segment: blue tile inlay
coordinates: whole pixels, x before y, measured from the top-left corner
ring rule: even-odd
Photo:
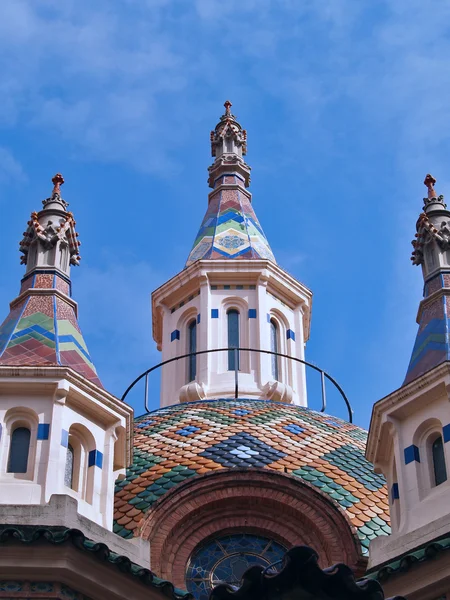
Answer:
[[[37,436],[37,440],[48,440],[49,436],[50,426],[50,424],[44,424],[46,423],[42,424],[38,424]]]
[[[450,441],[450,424],[448,424],[443,427],[443,439],[444,443]]]
[[[271,320],[271,316],[268,312],[267,314],[267,321],[269,324]]]
[[[392,501],[399,499],[399,492],[398,483],[393,483],[391,490],[391,497]]]
[[[247,414],[250,414],[251,411],[250,410],[242,409],[236,409],[234,412],[233,410],[234,414],[235,414],[239,416],[243,416]]]
[[[255,309],[249,309],[248,312],[248,318],[256,318],[257,316],[257,310]]]
[[[287,337],[287,339],[293,339],[291,340],[295,341],[295,332],[293,330],[289,329],[288,329],[286,333]]]
[[[420,457],[419,448],[415,445],[413,444],[404,449],[404,454],[405,464],[408,464],[415,461],[420,462]]]
[[[63,429],[61,433],[61,445],[66,448],[68,447],[69,437],[69,433],[68,431]]]
[[[171,342],[173,342],[175,340],[179,340],[180,338],[180,331],[176,329],[177,330],[172,331],[171,334]]]
[[[247,433],[243,432],[232,436],[226,440],[218,443],[208,448],[199,455],[214,461],[224,467],[263,467],[287,456],[282,452],[278,451],[261,440]]]
[[[197,314],[197,324],[200,324],[201,319],[200,314],[201,313]]]
[[[185,436],[192,435],[190,434],[194,433],[200,429],[200,428],[193,426],[187,426],[175,432],[177,434]]]
[[[294,434],[300,434],[305,430],[296,424],[290,424],[285,426],[285,429]]]
[[[219,310],[217,309],[211,309],[211,318],[218,318],[219,316]]]
[[[89,452],[88,459],[88,467],[95,466],[99,467],[101,470],[103,463],[103,455],[100,451],[96,450],[92,450]]]

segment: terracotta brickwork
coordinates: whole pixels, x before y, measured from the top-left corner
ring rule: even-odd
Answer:
[[[160,500],[148,513],[140,528],[140,535],[151,542],[152,554],[152,570],[162,577],[170,580],[177,586],[183,586],[188,561],[195,548],[209,538],[230,533],[246,531],[271,538],[288,547],[300,544],[310,545],[318,551],[324,566],[338,562],[345,562],[362,574],[366,561],[362,556],[356,532],[343,510],[318,490],[287,475],[260,470],[242,470],[213,472],[185,482]]]

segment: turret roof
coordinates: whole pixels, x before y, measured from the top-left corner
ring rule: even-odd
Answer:
[[[215,161],[209,168],[209,186],[214,189],[209,195],[208,207],[188,258],[186,267],[200,259],[268,259],[276,262],[267,239],[253,209],[251,195],[247,189],[250,183],[250,168],[243,159],[247,149],[247,135],[230,111],[231,104],[228,100],[225,104],[225,111],[211,135],[211,151]]]
[[[41,248],[56,254],[58,248],[67,249],[70,264],[77,265],[80,259],[73,215],[66,210],[67,204],[60,196],[60,184],[65,181],[59,174],[53,178],[54,187],[51,197],[43,201],[43,210],[32,215],[20,246],[23,261],[30,268],[22,280],[19,296],[10,304],[10,312],[0,327],[0,365],[21,366],[33,366],[60,365],[72,368],[96,384],[101,386],[95,367],[91,359],[77,320],[77,304],[71,297],[71,282],[68,276],[68,265],[65,273],[55,265],[39,266],[36,258]],[[35,245],[34,258],[29,257],[31,245]]]

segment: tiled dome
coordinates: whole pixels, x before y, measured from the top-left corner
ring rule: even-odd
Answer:
[[[372,465],[365,459],[364,452],[367,434],[364,430],[343,420],[294,405],[244,399],[220,399],[180,404],[154,411],[135,420],[134,459],[125,479],[117,483],[115,500],[114,531],[124,537],[132,537],[145,512],[166,492],[188,478],[214,470],[234,467],[265,468],[289,473],[320,489],[343,508],[358,532],[363,553],[367,553],[369,541],[377,536],[390,533],[387,492],[383,476],[374,473]]]

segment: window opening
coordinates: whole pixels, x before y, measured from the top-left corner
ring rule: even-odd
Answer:
[[[69,444],[67,448],[65,468],[64,479],[64,485],[70,488],[73,489],[73,485],[74,463],[74,451],[73,447]]]
[[[25,473],[27,472],[30,443],[31,433],[29,429],[25,427],[18,427],[12,432],[10,445],[10,449],[7,472],[14,473]]]
[[[444,450],[442,436],[438,436],[432,444],[432,456],[434,473],[434,477],[435,485],[437,486],[446,481],[447,477]]]
[[[188,352],[192,353],[197,351],[197,325],[196,320],[192,320],[188,326]],[[188,381],[190,382],[195,380],[196,376],[196,355],[188,357]]]
[[[236,309],[232,309],[227,312],[228,343],[228,348],[239,348],[239,313]],[[233,351],[235,350],[228,350],[228,370],[232,370],[239,369],[239,354]],[[235,364],[236,358],[236,353],[237,355],[237,365]]]
[[[279,352],[278,347],[278,327],[276,322],[273,318],[270,321],[270,332],[271,352]],[[272,372],[272,376],[277,382],[279,379],[278,356],[271,354]]]

